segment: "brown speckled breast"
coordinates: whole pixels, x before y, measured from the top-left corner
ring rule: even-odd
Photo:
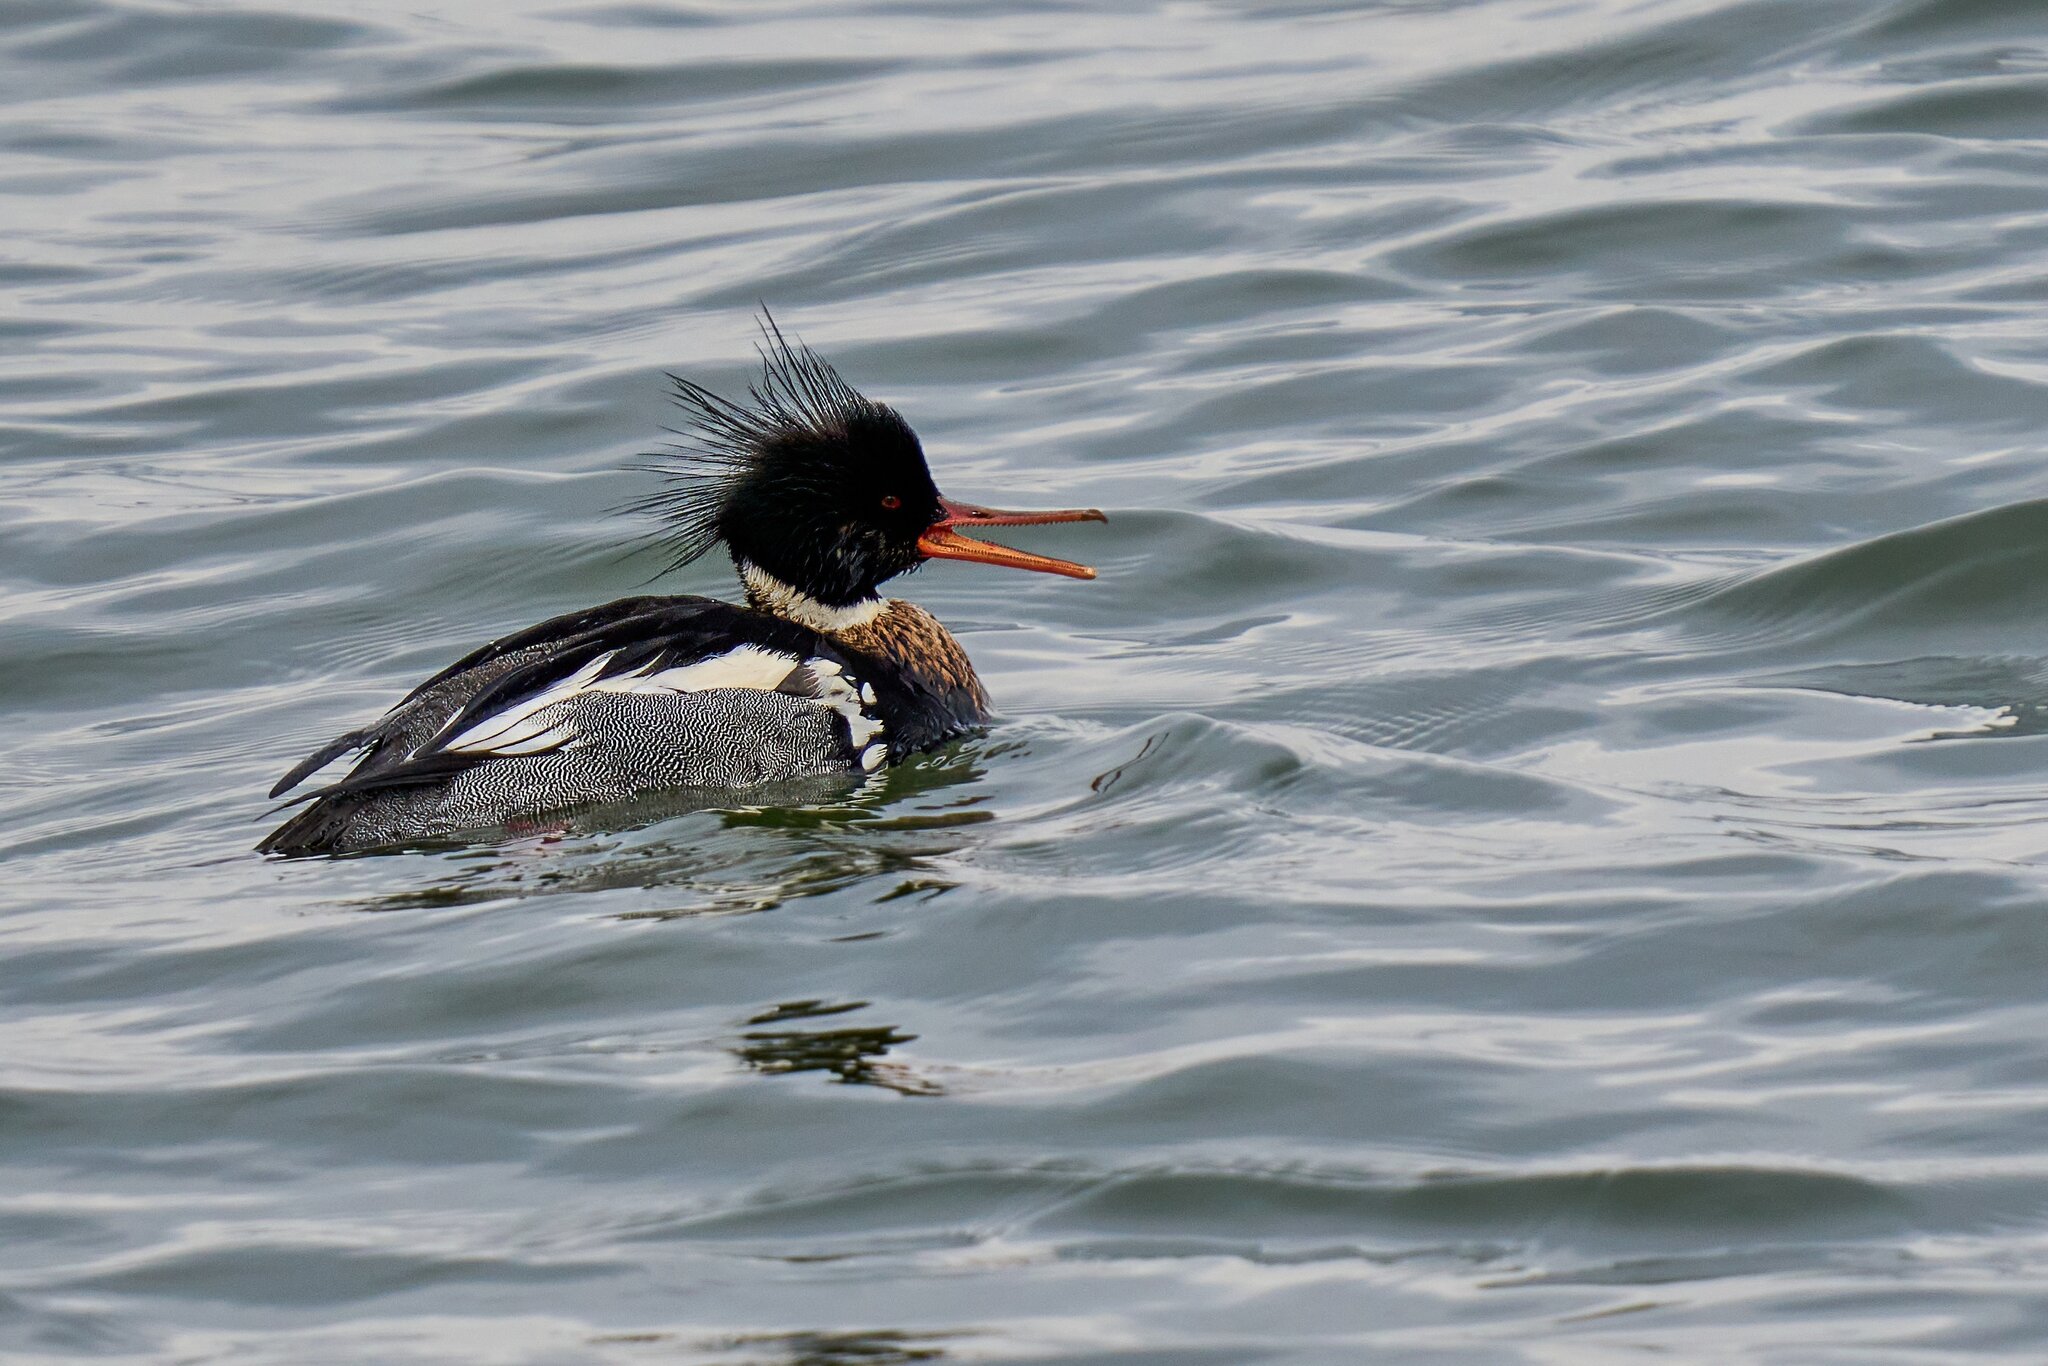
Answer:
[[[910,602],[891,599],[883,613],[868,624],[837,633],[832,638],[849,649],[889,661],[941,693],[964,693],[978,710],[986,710],[989,698],[965,652],[948,630],[928,612]]]

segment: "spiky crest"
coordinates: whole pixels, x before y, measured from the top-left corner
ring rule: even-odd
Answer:
[[[662,476],[663,488],[624,506],[623,511],[656,517],[663,525],[647,539],[668,552],[667,570],[677,569],[701,557],[725,538],[721,524],[734,493],[772,453],[828,441],[844,441],[854,424],[882,417],[889,411],[860,394],[806,344],[787,338],[764,304],[756,321],[762,336],[755,346],[762,365],[760,377],[748,387],[748,403],[737,403],[670,372],[673,398],[685,413],[689,426],[676,433],[684,438],[635,467]]]

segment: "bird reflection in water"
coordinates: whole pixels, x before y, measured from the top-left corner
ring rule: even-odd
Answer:
[[[916,1074],[907,1063],[884,1060],[890,1049],[912,1041],[917,1037],[887,1025],[814,1030],[751,1029],[732,1050],[748,1068],[767,1074],[819,1071],[830,1072],[841,1083],[877,1086],[906,1095],[928,1096],[944,1094],[938,1082]],[[817,999],[784,1003],[750,1018],[747,1025],[759,1026],[842,1015],[867,1007],[867,1002],[827,1003]]]
[[[899,1366],[943,1360],[948,1354],[939,1344],[960,1334],[883,1330],[856,1330],[737,1335],[694,1344],[691,1360],[724,1366]],[[595,1346],[679,1344],[675,1334],[663,1332],[606,1334],[591,1340]],[[712,1354],[701,1358],[697,1352]]]

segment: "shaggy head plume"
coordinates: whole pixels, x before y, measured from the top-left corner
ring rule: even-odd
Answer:
[[[764,308],[761,317],[761,373],[744,402],[734,402],[673,374],[674,397],[689,419],[682,441],[650,459],[648,468],[664,476],[664,488],[630,506],[666,523],[655,539],[668,552],[670,569],[690,563],[722,541],[738,558],[827,603],[859,601],[884,579],[917,567],[916,536],[940,515],[938,497],[915,433],[893,409],[862,396],[808,347],[788,339]]]

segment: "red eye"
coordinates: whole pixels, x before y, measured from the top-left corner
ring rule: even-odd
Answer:
[[[879,503],[884,510],[894,511],[900,509],[902,502],[901,498],[896,495],[891,494],[882,497]]]

